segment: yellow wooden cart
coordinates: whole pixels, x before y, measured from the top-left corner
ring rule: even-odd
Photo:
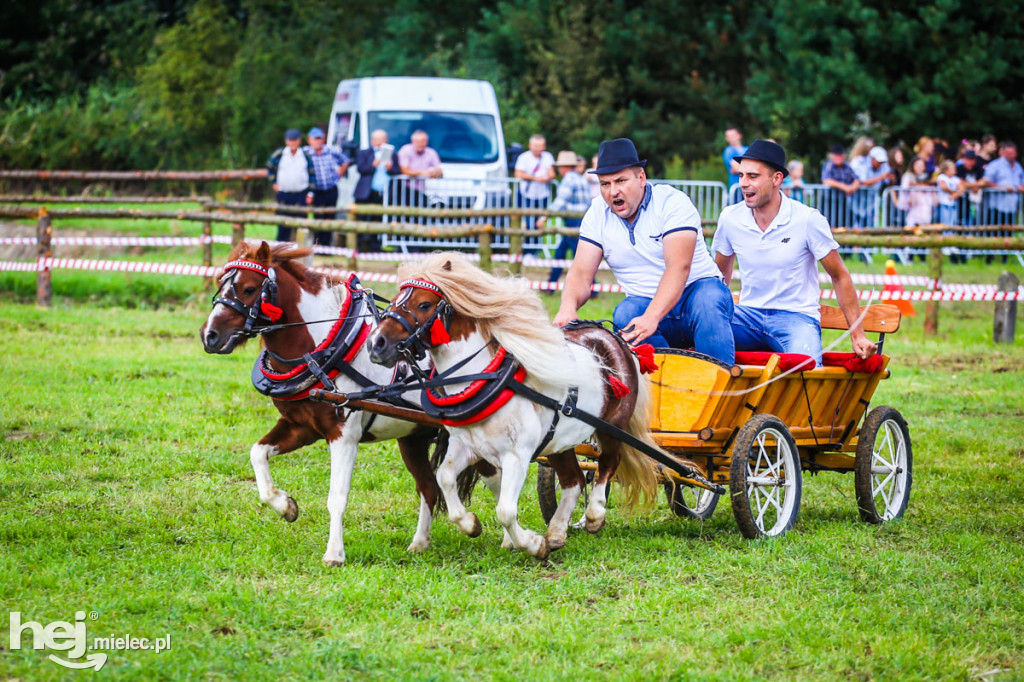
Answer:
[[[779,536],[792,527],[800,510],[802,471],[854,471],[856,498],[862,520],[877,524],[902,516],[909,497],[912,478],[912,450],[907,422],[895,408],[884,406],[876,407],[863,419],[878,383],[889,376],[889,357],[881,353],[885,335],[899,330],[900,310],[893,305],[871,305],[862,322],[866,331],[879,333],[879,355],[864,362],[848,353],[826,353],[825,366],[803,371],[807,357],[788,354],[739,354],[733,367],[692,351],[663,349],[655,356],[660,369],[650,376],[653,401],[650,429],[661,448],[694,461],[707,479],[728,487],[735,517],[744,537]],[[681,516],[702,519],[713,514],[719,495],[684,483],[675,472],[659,466],[671,509]],[[546,518],[557,506],[555,477],[549,467],[541,466],[538,475],[539,504]],[[846,321],[838,307],[821,306],[822,328],[846,329]],[[585,468],[594,468],[592,447],[584,445],[577,449]]]

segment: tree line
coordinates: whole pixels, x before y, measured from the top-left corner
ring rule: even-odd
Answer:
[[[508,141],[524,142],[534,131],[547,135],[549,149],[569,148],[589,156],[606,137],[631,136],[655,170],[713,168],[726,126],[740,127],[748,143],[756,136],[776,138],[794,155],[818,163],[832,144],[866,134],[887,145],[929,134],[952,140],[992,133],[1001,139],[1019,137],[1024,76],[1023,0],[983,3],[937,0],[931,3],[895,3],[890,0],[782,0],[772,3],[733,0],[711,3],[688,0],[502,0],[488,4],[464,0],[378,0],[358,3],[323,0],[40,0],[0,6],[0,166],[17,168],[188,169],[261,166],[287,127],[326,125],[336,85],[342,78],[393,75],[480,78],[495,84]]]

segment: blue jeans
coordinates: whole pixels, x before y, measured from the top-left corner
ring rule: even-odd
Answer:
[[[738,351],[768,351],[805,354],[813,357],[819,366],[822,362],[822,347],[820,323],[811,316],[801,313],[736,305],[732,320],[732,330],[735,336],[735,346]]]
[[[733,298],[723,281],[713,277],[706,277],[691,283],[686,287],[680,299],[660,322],[656,333],[643,341],[659,348],[671,347],[678,348],[694,347],[697,351],[713,357],[729,365],[733,365],[735,361],[735,343],[730,323],[733,313]],[[613,323],[623,329],[630,321],[646,312],[652,298],[628,296],[617,305],[613,314]]]

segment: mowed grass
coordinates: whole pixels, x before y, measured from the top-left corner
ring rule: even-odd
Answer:
[[[247,450],[273,423],[277,412],[248,383],[255,344],[226,357],[204,355],[196,333],[208,310],[204,298],[154,311],[61,302],[48,312],[10,300],[0,305],[0,547],[0,607],[44,624],[94,610],[98,620],[86,620],[89,636],[172,637],[167,652],[113,651],[101,672],[77,673],[122,679],[824,679],[1024,679],[1024,522],[1024,346],[992,346],[990,304],[944,305],[939,338],[925,339],[919,316],[886,341],[894,376],[881,384],[872,404],[897,406],[909,420],[915,455],[913,493],[905,520],[874,528],[858,521],[851,475],[807,475],[798,527],[780,540],[743,541],[725,500],[704,524],[677,518],[663,505],[629,516],[612,504],[607,527],[596,537],[579,530],[546,563],[502,549],[491,495],[479,486],[472,505],[485,525],[482,538],[466,539],[443,517],[436,521],[431,549],[419,556],[406,553],[418,513],[413,485],[392,445],[361,445],[346,522],[347,566],[330,569],[320,566],[327,535],[328,456],[323,443],[271,461],[276,484],[297,498],[302,514],[290,525],[258,501]],[[0,679],[63,679],[73,675],[33,649],[9,650],[7,622],[0,629]],[[531,479],[520,506],[525,525],[542,528]],[[583,311],[587,317],[609,317],[615,298],[602,296]]]

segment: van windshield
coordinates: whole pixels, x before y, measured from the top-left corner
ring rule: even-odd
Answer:
[[[368,115],[369,130],[383,129],[387,132],[389,141],[397,149],[410,142],[412,133],[417,130],[424,130],[429,136],[428,144],[437,151],[442,161],[448,163],[493,163],[499,159],[499,147],[495,120],[493,115],[449,112],[378,111],[370,111]]]

